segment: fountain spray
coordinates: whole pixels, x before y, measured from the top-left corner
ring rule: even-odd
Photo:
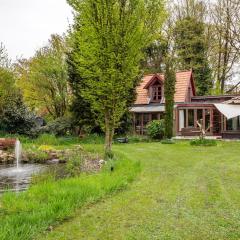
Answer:
[[[15,143],[15,156],[17,167],[18,169],[19,167],[19,163],[21,159],[21,144],[19,140],[17,139]]]

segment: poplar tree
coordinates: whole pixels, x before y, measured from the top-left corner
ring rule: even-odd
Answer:
[[[72,54],[78,72],[84,82],[84,89],[81,90],[81,94],[90,104],[92,111],[98,112],[98,121],[105,133],[105,153],[110,155],[111,151],[114,132],[118,125],[122,116],[126,111],[130,91],[134,88],[136,84],[140,79],[140,62],[143,57],[143,49],[156,37],[155,34],[159,32],[164,14],[162,0],[95,0],[68,0],[69,4],[76,10],[75,25],[72,35],[72,39],[79,49]]]
[[[175,88],[176,78],[176,73],[174,69],[173,58],[167,57],[166,62],[165,77],[164,86],[165,106],[165,137],[169,139],[172,138],[173,134],[173,121],[174,101]]]

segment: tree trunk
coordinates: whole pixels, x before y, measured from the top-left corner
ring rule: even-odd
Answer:
[[[110,156],[111,158],[112,152],[112,144],[114,132],[114,128],[110,122],[110,117],[109,113],[106,113],[105,116],[105,157],[109,158]]]

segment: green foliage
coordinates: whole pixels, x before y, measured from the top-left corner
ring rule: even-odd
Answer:
[[[163,0],[151,1],[134,0],[120,1],[116,0],[104,1],[86,0],[82,1],[74,0],[68,0],[69,4],[76,10],[75,25],[71,38],[76,50],[73,54],[73,57],[76,68],[84,83],[84,89],[80,89],[81,95],[90,105],[92,112],[97,113],[97,119],[99,124],[105,132],[106,136],[106,150],[110,150],[114,131],[119,124],[120,119],[126,111],[129,100],[129,96],[134,90],[140,79],[140,62],[143,57],[142,49],[155,39],[163,20]]]
[[[35,146],[36,147],[32,147],[30,148],[24,149],[24,154],[26,157],[29,163],[40,163],[42,164],[49,160],[49,155],[45,152],[39,149]]]
[[[217,145],[217,141],[216,140],[206,139],[194,139],[196,140],[191,140],[190,143],[190,145],[195,146],[215,146]]]
[[[81,139],[81,143],[88,144],[103,144],[104,142],[104,137],[105,136],[101,135],[94,133],[95,134],[91,134],[87,135]]]
[[[196,82],[197,92],[200,95],[208,94],[212,86],[211,70],[209,64],[207,57],[207,52],[208,48],[204,33],[205,29],[204,23],[199,21],[193,17],[187,17],[177,21],[175,29],[175,40],[180,67],[185,70],[193,70],[195,82]]]
[[[82,169],[82,167],[84,160],[84,156],[81,152],[77,151],[79,152],[73,151],[69,157],[68,157],[66,169],[67,169],[67,173],[71,175],[69,176],[77,176],[81,173]]]
[[[153,139],[162,139],[164,137],[165,125],[164,120],[154,120],[150,122],[147,126],[147,134]]]
[[[173,67],[173,61],[172,57],[167,59],[165,77],[164,86],[165,106],[165,132],[164,134],[166,138],[172,138],[173,134],[173,122],[174,102],[175,87],[176,79],[176,73]]]
[[[168,49],[168,41],[165,37],[161,36],[156,40],[152,43],[145,49],[144,48],[145,57],[143,62],[142,63],[142,67],[144,70],[144,72],[152,74],[153,73],[159,73],[163,72],[163,68],[162,67],[164,63],[164,58],[166,57]]]
[[[148,136],[144,135],[131,135],[129,136],[128,137],[129,143],[134,143],[145,142],[149,142],[150,140]]]
[[[57,35],[52,35],[48,45],[42,48],[37,51],[34,57],[28,60],[20,60],[16,66],[16,70],[19,76],[18,85],[23,92],[24,98],[27,103],[30,107],[35,109],[40,112],[46,112],[50,114],[52,118],[56,118],[64,116],[68,109],[69,101],[69,92],[68,85],[67,81],[68,77],[66,60],[66,56],[65,52],[67,51],[66,43],[64,38]]]
[[[84,204],[95,202],[107,195],[124,188],[136,177],[140,170],[139,162],[127,160],[125,154],[123,157],[119,154],[114,166],[115,168],[114,172],[110,172],[108,167],[99,174],[89,175],[84,175],[74,178],[69,178],[56,181],[51,178],[44,178],[44,181],[32,186],[28,191],[19,194],[11,193],[7,193],[2,196],[0,200],[0,239],[3,240],[29,240],[34,238],[39,233],[41,233],[46,230],[49,226],[62,221],[68,217],[72,216],[73,212]]]
[[[35,138],[34,143],[38,145],[59,145],[60,141],[59,137],[58,139],[54,134],[46,134],[47,133],[40,135],[36,140]]]
[[[20,93],[16,91],[13,91],[13,93],[8,95],[4,97],[3,102],[3,106],[2,110],[0,114],[0,129],[3,131],[13,134],[22,134],[31,136],[35,135],[34,127],[35,128],[36,127],[36,123],[35,122],[36,116],[31,112],[29,110],[24,104]]]
[[[42,127],[41,131],[48,133],[53,134],[57,136],[65,136],[71,134],[72,134],[73,126],[73,122],[71,118],[69,117],[61,117],[49,122],[46,126]]]
[[[77,69],[77,62],[75,61],[74,54],[78,51],[78,47],[77,44],[73,44],[72,49],[71,47],[72,51],[68,54],[67,62],[68,66],[68,73],[69,77],[68,79],[72,92],[72,101],[70,107],[70,111],[71,113],[74,126],[78,127],[79,129],[79,134],[89,132],[97,127],[99,127],[96,120],[96,115],[92,111],[90,105],[90,103],[81,95],[81,91],[84,91],[84,81]]]

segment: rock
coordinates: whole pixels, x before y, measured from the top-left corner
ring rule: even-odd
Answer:
[[[105,161],[101,159],[100,161],[99,159],[99,163],[101,166],[105,164],[106,162]]]
[[[65,159],[60,159],[59,162],[61,164],[67,163],[67,160]]]
[[[61,161],[58,159],[51,159],[53,160],[49,160],[45,163],[50,164],[57,164]]]

